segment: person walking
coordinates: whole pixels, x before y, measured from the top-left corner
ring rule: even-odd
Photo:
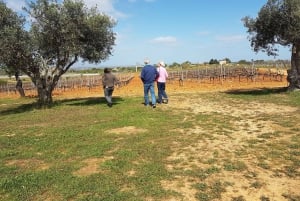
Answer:
[[[151,95],[152,105],[153,108],[156,108],[156,98],[154,88],[154,83],[158,75],[158,73],[155,67],[154,66],[149,64],[151,62],[147,59],[144,61],[145,65],[142,70],[141,73],[140,77],[143,83],[144,91],[144,102],[145,106],[148,106],[149,104],[149,91]]]
[[[102,77],[102,83],[104,91],[104,95],[107,102],[107,105],[110,107],[112,107],[113,103],[112,102],[112,96],[114,89],[114,87],[119,81],[115,75],[111,72],[111,69],[107,68],[105,68],[104,71],[104,75]]]
[[[17,79],[16,85],[16,89],[19,93],[21,97],[25,97],[25,93],[23,87],[22,81],[20,77],[15,78]]]
[[[161,104],[162,103],[168,103],[168,97],[165,90],[166,88],[166,81],[168,77],[168,73],[165,67],[165,63],[162,61],[160,62],[159,62],[157,70],[159,74],[157,81],[158,94],[158,98],[157,103]]]

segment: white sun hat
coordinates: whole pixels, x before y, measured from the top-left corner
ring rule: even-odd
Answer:
[[[161,66],[165,67],[165,63],[162,61],[159,62],[160,66]]]
[[[150,61],[147,57],[145,60],[144,58],[144,63],[147,64],[151,63],[150,62]]]

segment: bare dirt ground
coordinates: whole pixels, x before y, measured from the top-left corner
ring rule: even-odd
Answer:
[[[166,89],[167,93],[171,95],[176,93],[199,92],[224,91],[228,90],[243,89],[267,88],[278,87],[283,87],[287,86],[287,82],[285,76],[281,81],[274,78],[265,78],[259,77],[252,81],[249,78],[248,80],[244,78],[240,80],[238,78],[232,79],[226,79],[210,81],[211,80],[184,80],[182,85],[180,85],[179,80],[171,80],[167,82]],[[101,86],[90,89],[86,88],[79,88],[63,90],[55,90],[53,93],[53,97],[54,99],[89,97],[99,97],[103,96],[103,90]],[[116,88],[113,95],[116,96],[143,96],[143,86],[138,74],[135,74],[133,78],[128,85]],[[18,94],[14,92],[5,93],[0,93],[0,97],[19,98]],[[36,89],[31,91],[25,91],[27,97],[31,97],[36,96]]]
[[[236,79],[218,80],[211,81],[207,80],[203,81],[199,80],[184,80],[182,86],[179,82],[179,80],[172,80],[168,81],[166,86],[166,90],[168,94],[184,93],[189,92],[201,92],[222,91],[238,89],[246,89],[278,87],[283,87],[287,86],[287,82],[285,76],[281,81],[273,79],[267,78],[263,79],[259,78],[253,81],[245,79],[246,78],[239,80],[237,77]],[[143,96],[143,88],[142,83],[138,75],[135,75],[134,79],[126,86],[115,90],[114,94],[117,96]]]
[[[183,137],[182,142],[186,141],[187,138],[192,139],[188,145],[182,145],[181,141],[176,141],[172,147],[172,153],[167,160],[168,162],[167,167],[169,171],[175,171],[181,169],[184,171],[190,171],[197,167],[201,169],[208,169],[212,166],[206,162],[210,159],[216,160],[217,167],[223,162],[227,160],[241,160],[246,166],[248,171],[222,171],[209,177],[203,181],[196,178],[184,175],[179,175],[175,180],[169,181],[163,181],[162,185],[167,189],[179,192],[184,196],[183,200],[196,201],[197,190],[192,187],[199,183],[212,184],[216,182],[222,182],[230,184],[222,194],[222,201],[243,200],[249,201],[264,200],[276,201],[299,200],[300,192],[299,188],[300,184],[299,179],[289,177],[284,174],[280,173],[286,164],[276,164],[271,160],[263,161],[272,168],[266,168],[259,167],[260,159],[267,152],[254,151],[250,151],[245,155],[237,156],[236,153],[248,146],[251,140],[259,140],[264,135],[279,133],[283,133],[284,135],[277,136],[274,143],[290,142],[292,137],[298,134],[289,135],[288,129],[271,120],[265,119],[259,119],[260,116],[271,115],[282,115],[282,117],[293,115],[297,113],[298,108],[267,103],[253,102],[249,103],[236,101],[230,102],[226,100],[216,102],[202,98],[194,99],[192,94],[190,99],[184,99],[180,96],[175,95],[171,101],[166,107],[170,109],[189,111],[189,114],[183,117],[183,122],[195,121],[195,126],[189,129],[179,130],[173,132],[181,132]],[[231,123],[234,130],[224,130],[222,135],[222,129],[218,128],[205,127],[197,122],[196,116],[200,114],[213,115],[219,115],[232,118]],[[195,136],[207,135],[211,136],[204,140],[199,140]],[[265,147],[266,142],[262,142],[260,147]],[[215,158],[214,153],[218,153],[218,157]],[[271,148],[264,148],[269,152]],[[228,131],[231,135],[225,135]],[[234,120],[236,117],[238,121]]]

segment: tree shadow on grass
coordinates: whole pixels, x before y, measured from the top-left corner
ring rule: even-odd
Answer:
[[[84,98],[75,98],[69,99],[55,100],[51,106],[43,107],[39,107],[38,103],[37,102],[15,105],[15,107],[11,107],[7,109],[1,110],[0,111],[1,116],[6,115],[22,113],[29,112],[35,110],[49,109],[57,107],[62,105],[75,106],[81,106],[102,105],[107,105],[106,99],[103,97],[86,97]],[[120,97],[113,97],[113,106],[120,104],[124,99]]]
[[[1,111],[0,112],[1,116],[4,115],[8,115],[12,114],[23,113],[31,111],[35,109],[38,109],[37,103],[35,102],[31,103],[29,103],[17,105],[14,106],[17,106],[13,108],[9,108],[5,110]]]
[[[106,99],[103,97],[88,97],[86,98],[82,98],[66,99],[59,101],[59,104],[63,104],[73,106],[81,106],[98,105],[107,105]],[[113,106],[120,104],[120,102],[124,101],[124,99],[120,97],[116,96],[118,97],[113,97],[112,102],[113,100]]]
[[[263,88],[249,89],[245,89],[229,90],[225,92],[226,94],[239,95],[250,95],[257,96],[264,95],[275,94],[284,93],[288,91],[287,87],[279,87],[277,88]]]

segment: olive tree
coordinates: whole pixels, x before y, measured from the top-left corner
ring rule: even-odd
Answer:
[[[255,52],[261,51],[266,52],[270,56],[278,56],[278,49],[276,45],[286,46],[291,48],[291,68],[288,72],[289,91],[290,90],[300,89],[300,0],[268,0],[267,2],[260,10],[257,17],[254,19],[247,16],[243,18],[244,25],[248,30],[249,35],[249,39],[253,48]]]
[[[0,19],[0,67],[4,69],[6,73],[10,76],[15,75],[16,80],[20,79],[19,78],[19,71],[17,67],[22,65],[23,60],[17,59],[21,52],[26,52],[26,44],[28,41],[28,37],[27,33],[23,31],[22,27],[25,21],[24,17],[20,17],[15,13],[12,10],[8,9],[2,1],[0,1],[0,14],[1,12]],[[25,95],[20,93],[21,96]]]
[[[88,9],[81,0],[64,0],[61,4],[56,0],[36,0],[36,2],[30,2],[24,9],[31,19],[30,27],[25,29],[26,25],[23,17],[18,15],[11,10],[1,1],[0,4],[1,21],[0,32],[0,65],[20,71],[29,76],[37,89],[38,99],[38,103],[42,106],[48,105],[52,103],[52,93],[61,76],[69,70],[80,58],[84,61],[92,63],[98,63],[107,59],[112,53],[112,49],[115,44],[115,34],[112,29],[115,25],[115,21],[108,16],[97,11],[96,7]]]

